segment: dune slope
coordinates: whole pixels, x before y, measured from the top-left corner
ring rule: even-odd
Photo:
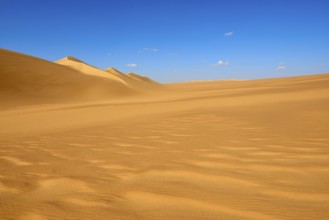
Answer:
[[[206,219],[285,220],[292,219],[307,220],[328,218],[329,186],[329,74],[318,75],[267,80],[188,83],[168,85],[172,92],[157,93],[157,96],[111,102],[41,106],[0,111],[0,219]]]
[[[121,96],[132,92],[131,89],[119,80],[108,77],[106,73],[104,73],[104,77],[98,77],[91,75],[93,74],[87,75],[81,72],[68,67],[30,56],[3,49],[0,49],[0,96],[3,98],[2,105],[5,101],[5,97],[7,101],[20,99],[21,101],[40,102],[54,100],[77,99],[93,99],[109,97]],[[83,64],[80,61],[70,57],[70,62]]]

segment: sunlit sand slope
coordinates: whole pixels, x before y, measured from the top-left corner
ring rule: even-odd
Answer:
[[[171,92],[159,93],[155,97],[118,102],[109,102],[75,105],[38,106],[22,109],[0,110],[0,219],[207,219],[254,219],[259,220],[274,219],[329,219],[329,208],[329,74],[311,76],[250,81],[188,83],[169,85]]]
[[[68,56],[55,62],[62,65],[67,66],[71,68],[79,71],[84,74],[98,77],[103,78],[110,79],[116,81],[117,83],[125,85],[127,83],[124,81],[119,77],[113,74],[110,74],[106,72],[88,64],[71,56]]]

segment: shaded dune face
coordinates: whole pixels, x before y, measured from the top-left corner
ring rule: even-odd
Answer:
[[[0,109],[0,219],[40,220],[71,219],[166,219],[285,220],[295,220],[328,219],[329,186],[329,74],[248,81],[219,81],[165,85],[170,91],[156,93],[156,97],[145,96],[117,101],[88,102],[47,105],[21,106],[17,108]],[[88,79],[95,77],[70,68],[10,52],[2,51],[1,56],[9,60],[13,56],[25,65],[30,74],[36,74],[35,79],[44,79],[42,67],[53,68],[53,74],[59,70],[64,71],[63,80],[73,79],[77,76]],[[18,92],[40,89],[38,80],[30,80],[12,60],[1,77],[8,82],[0,84],[3,91],[25,95]],[[125,82],[129,76],[112,69],[111,72]],[[8,73],[14,73],[15,68],[20,70],[15,79]],[[51,80],[46,88],[56,87]]]

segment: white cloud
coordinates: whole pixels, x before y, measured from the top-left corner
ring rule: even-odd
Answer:
[[[279,66],[278,64],[276,69],[279,70],[285,70],[286,69],[286,65],[284,63],[280,63]]]
[[[219,60],[218,62],[212,65],[213,66],[225,66],[229,65],[229,61]]]
[[[137,64],[127,64],[128,67],[137,67]]]
[[[144,51],[154,52],[158,52],[160,50],[156,48],[143,48]]]
[[[223,35],[226,37],[230,37],[235,33],[233,32],[228,32]]]

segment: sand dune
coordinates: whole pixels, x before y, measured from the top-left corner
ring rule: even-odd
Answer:
[[[112,67],[105,70],[103,70],[99,69],[71,56],[69,56],[64,58],[57,61],[55,62],[57,63],[71,68],[79,71],[87,75],[89,75],[114,80],[130,88],[141,90],[146,90],[152,88],[157,88],[160,84],[144,76],[139,76],[138,74],[132,73],[125,74]]]
[[[119,77],[113,74],[109,74],[102,70],[101,70],[82,61],[77,59],[70,56],[66,57],[55,62],[62,65],[67,66],[71,68],[79,71],[87,75],[95,76],[103,78],[105,78],[117,81],[118,83],[125,84],[126,86],[127,83]]]
[[[132,81],[126,81],[114,74],[100,70],[81,61],[70,56],[57,61],[58,64],[47,61],[42,59],[3,49],[0,49],[0,57],[1,61],[0,68],[0,97],[3,100],[0,105],[13,104],[17,105],[21,104],[46,103],[57,101],[72,100],[80,101],[83,100],[94,100],[107,98],[122,97],[128,95],[134,95],[144,89],[140,86],[137,91]]]
[[[119,100],[110,99],[103,102],[59,103],[48,105],[38,105],[1,109],[0,116],[0,219],[221,219],[297,219],[301,220],[328,219],[329,186],[329,74],[246,81],[224,81],[181,83],[166,85],[170,90],[154,92],[152,96],[148,95]],[[17,62],[24,64],[26,69],[42,79],[59,70],[62,77],[92,77],[67,67],[7,51],[1,51],[1,56],[7,59],[10,65],[1,74],[1,90],[22,84],[34,90],[38,88],[38,80],[32,80],[22,73],[20,84],[8,74],[24,69],[14,64],[12,56],[21,58]],[[126,75],[112,73],[126,82]]]

